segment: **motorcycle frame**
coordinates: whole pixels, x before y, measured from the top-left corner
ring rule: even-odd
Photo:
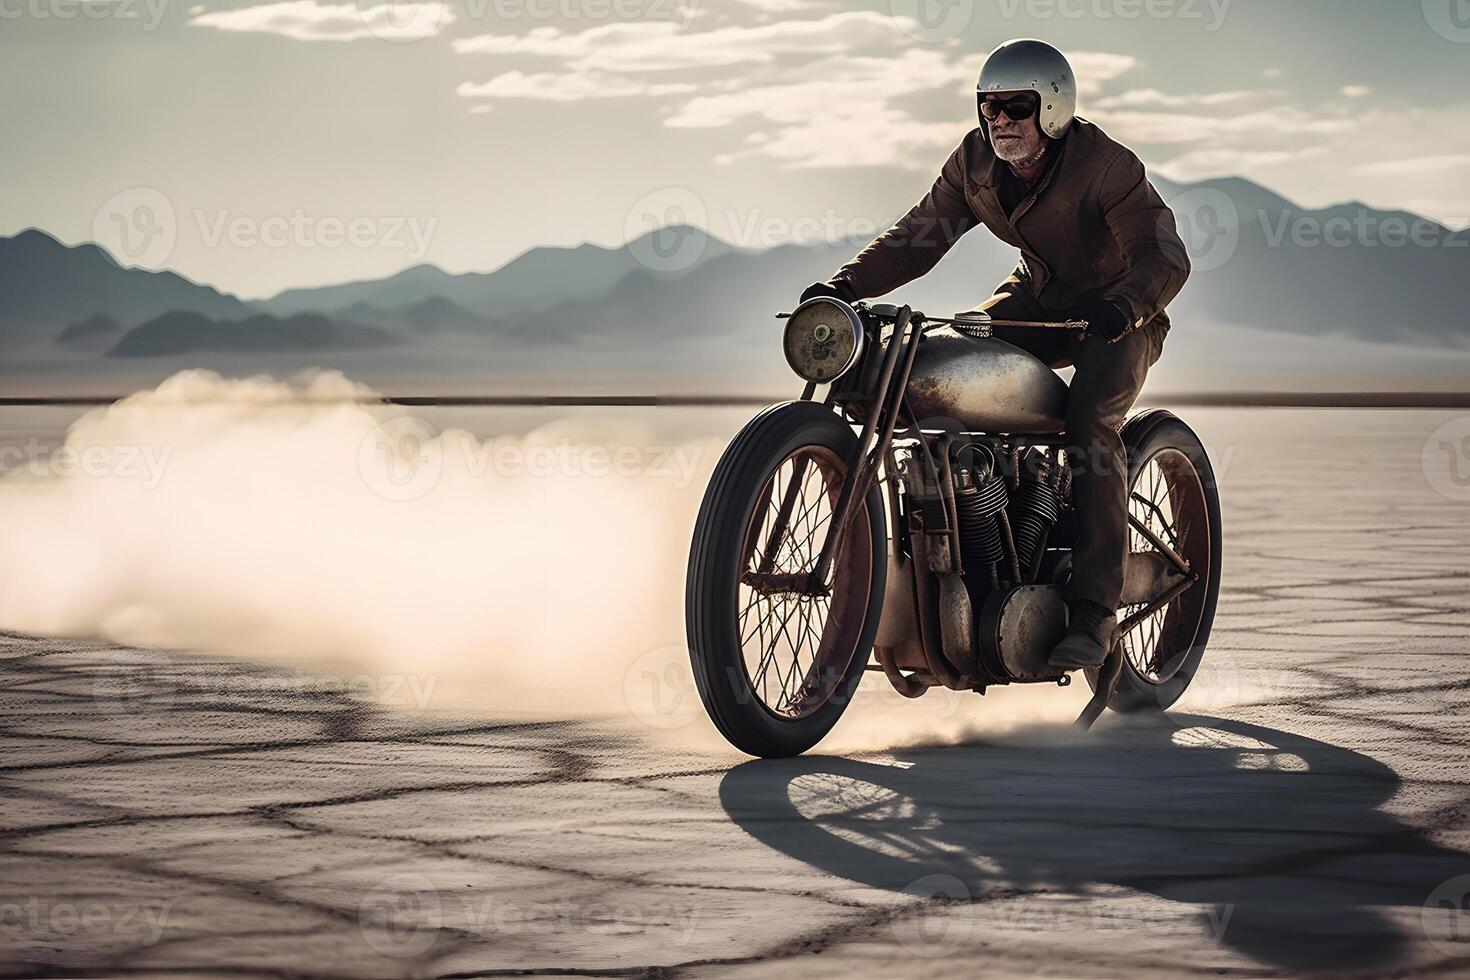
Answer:
[[[888,315],[860,303],[855,307],[867,328],[870,318],[876,322],[874,341],[881,341],[882,322],[891,318],[893,325],[877,379],[863,415],[863,427],[850,457],[845,461],[849,478],[845,480],[818,557],[807,579],[806,592],[823,596],[829,589],[825,579],[857,509],[857,501],[865,499],[878,477],[880,465],[893,466],[892,449],[917,351],[928,326],[954,325],[976,336],[989,336],[995,326],[1074,330],[1088,328],[1085,321],[1042,322],[989,320],[978,318],[931,319],[905,305]],[[1195,584],[1200,577],[1176,551],[1130,513],[1129,521],[1185,578],[1119,624],[1117,638]],[[1098,673],[1094,695],[1076,719],[1077,727],[1089,729],[1105,708],[1122,672],[1121,642],[1115,641]],[[959,523],[947,450],[935,472],[955,565],[961,560],[958,544]],[[762,559],[761,572],[768,572],[789,520],[805,469],[802,459],[779,508]],[[902,536],[896,489],[890,479],[886,499],[892,541],[896,547]],[[1021,575],[1008,523],[1002,519],[1002,530],[1010,557],[1014,580],[1019,584]],[[1064,437],[1029,436],[1020,441],[1025,445],[1055,447],[1065,445]],[[909,420],[929,466],[934,466],[926,439],[916,420]],[[800,396],[802,401],[814,400],[818,384],[809,380]],[[835,407],[838,378],[833,381],[825,404]],[[1004,438],[1002,433],[985,433],[986,438]],[[893,677],[885,663],[878,668]]]

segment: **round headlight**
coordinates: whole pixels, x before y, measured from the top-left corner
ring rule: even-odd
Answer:
[[[805,380],[823,384],[835,381],[855,364],[862,352],[863,332],[860,318],[851,306],[834,298],[818,297],[802,303],[786,321],[783,344],[786,360],[796,374]]]

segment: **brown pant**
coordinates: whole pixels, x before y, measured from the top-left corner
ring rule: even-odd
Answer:
[[[1074,459],[1073,496],[1078,528],[1070,590],[1072,597],[1091,600],[1111,610],[1119,607],[1128,542],[1127,461],[1119,430],[1143,386],[1148,369],[1158,360],[1170,322],[1163,315],[1112,344],[1095,337],[1081,338],[1078,332],[1019,328],[996,328],[995,336],[1027,351],[1054,368],[1075,366],[1065,418],[1069,449]],[[997,290],[1013,294],[988,311],[993,319],[1048,321],[1072,318],[1076,311],[1045,311],[1025,287],[1009,280]]]

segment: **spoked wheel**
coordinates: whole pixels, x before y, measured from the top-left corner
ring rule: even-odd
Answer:
[[[1132,421],[1124,433],[1129,460],[1130,547],[1133,552],[1160,552],[1159,543],[1185,560],[1198,579],[1164,604],[1150,610],[1150,604],[1132,604],[1119,610],[1119,646],[1125,663],[1109,706],[1123,712],[1168,708],[1180,698],[1197,672],[1211,631],[1219,588],[1221,529],[1218,489],[1205,449],[1192,429],[1168,412],[1153,412]],[[1096,671],[1091,671],[1088,678],[1096,686]]]
[[[687,581],[686,616],[693,670],[701,698],[718,729],[734,746],[755,756],[776,757],[800,754],[821,739],[845,710],[869,656],[882,604],[886,558],[881,494],[876,487],[858,501],[854,517],[823,582],[812,582],[811,573],[832,522],[857,440],[850,427],[824,406],[800,402],[774,408],[751,422],[730,445],[714,473],[696,525]]]

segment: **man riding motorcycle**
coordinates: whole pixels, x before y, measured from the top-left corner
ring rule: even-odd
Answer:
[[[1079,529],[1069,588],[1069,630],[1051,654],[1051,665],[1068,670],[1101,666],[1113,641],[1128,546],[1127,461],[1119,429],[1159,354],[1171,323],[1165,310],[1189,276],[1190,264],[1171,211],[1148,180],[1139,157],[1076,114],[1076,81],[1062,52],[1039,40],[1021,39],[1002,44],[991,53],[976,84],[980,123],[952,153],[929,193],[903,218],[827,281],[808,287],[801,300],[826,295],[850,302],[883,295],[929,272],[960,236],[980,224],[1021,252],[1019,264],[984,307],[993,319],[1026,321],[1087,320],[1085,335],[999,327],[995,336],[1028,351],[1055,368],[1075,365],[1065,420],[1074,471],[1073,491]]]

